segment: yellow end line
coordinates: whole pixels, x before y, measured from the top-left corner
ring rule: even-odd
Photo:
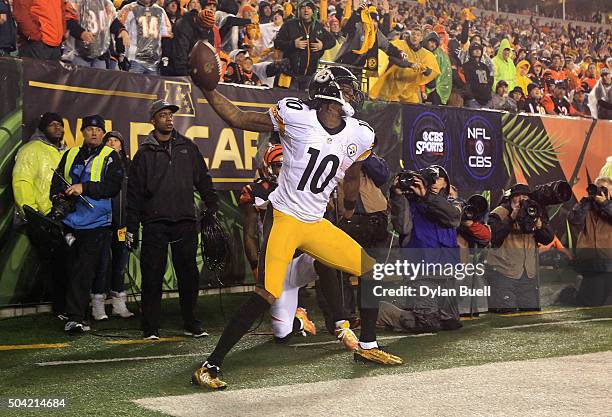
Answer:
[[[163,337],[157,340],[139,339],[108,341],[104,342],[107,344],[116,345],[121,345],[144,344],[151,343],[168,342],[183,341],[188,338],[179,336],[177,337]]]
[[[70,345],[67,343],[58,343],[54,344],[39,344],[17,345],[0,345],[0,351],[20,350],[29,349],[36,349],[59,348],[64,348]]]
[[[152,100],[157,100],[157,95],[124,91],[106,90],[91,88],[80,87],[34,81],[29,81],[29,85],[33,87],[44,88],[53,90],[57,90],[71,92],[112,96],[124,97],[141,99]]]
[[[252,107],[265,108],[267,109],[275,105],[274,104],[264,103],[243,102],[239,101],[233,101],[231,102],[237,106],[248,107]],[[197,99],[197,102],[203,104],[208,104],[208,101],[205,99]]]
[[[215,183],[224,183],[243,182],[251,182],[255,179],[251,178],[215,178],[213,177],[212,181]]]

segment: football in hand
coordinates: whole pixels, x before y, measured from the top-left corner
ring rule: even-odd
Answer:
[[[189,60],[189,73],[194,83],[200,88],[204,90],[211,91],[215,89],[220,80],[221,62],[213,46],[207,42],[200,40],[194,46],[190,53]]]

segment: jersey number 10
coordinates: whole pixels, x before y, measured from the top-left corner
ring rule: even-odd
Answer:
[[[311,179],[311,177],[319,156],[320,150],[313,148],[309,148],[307,152],[310,156],[307,166],[302,176],[297,188],[300,191],[304,191],[307,183],[310,182],[309,188],[312,193],[317,194],[323,192],[329,183],[334,177],[340,164],[339,158],[335,154],[330,154],[322,158]],[[331,161],[331,169],[330,171],[319,187],[317,185],[327,167]]]

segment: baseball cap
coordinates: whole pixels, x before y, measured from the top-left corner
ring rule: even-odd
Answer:
[[[102,128],[101,129],[105,132],[105,120],[99,115],[89,115],[91,116],[87,116],[82,119],[82,125],[81,130],[83,130],[90,126]]]
[[[180,107],[163,100],[158,100],[154,102],[153,102],[151,106],[149,111],[150,115],[150,118],[153,118],[156,113],[164,109],[169,109],[174,113],[178,111]]]
[[[528,185],[520,183],[517,183],[510,188],[509,193],[511,197],[517,195],[528,195],[530,194],[530,190]]]
[[[510,93],[510,94],[515,93],[521,93],[519,94],[524,95],[522,88],[520,86],[516,86]]]
[[[566,81],[562,80],[556,80],[554,83],[555,87],[560,88],[566,89],[567,91],[567,85]]]

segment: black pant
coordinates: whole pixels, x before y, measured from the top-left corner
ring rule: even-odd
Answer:
[[[61,59],[61,50],[60,46],[55,47],[49,46],[40,41],[26,41],[19,47],[19,56],[24,57],[47,60],[55,60],[57,61]]]
[[[100,254],[101,248],[108,248],[110,244],[111,234],[111,229],[106,227],[87,230],[76,230],[72,231],[76,239],[71,249],[71,260],[70,277],[66,300],[66,312],[70,321],[83,322],[89,302],[92,285],[94,278],[101,268],[102,258]]]
[[[152,223],[144,225],[142,233],[142,247],[140,261],[142,277],[142,328],[145,333],[158,331],[160,326],[161,305],[163,277],[166,270],[168,243],[171,247],[172,262],[177,275],[181,312],[185,328],[190,328],[201,325],[196,318],[199,277],[196,260],[198,238],[195,222],[182,222],[180,223]]]

